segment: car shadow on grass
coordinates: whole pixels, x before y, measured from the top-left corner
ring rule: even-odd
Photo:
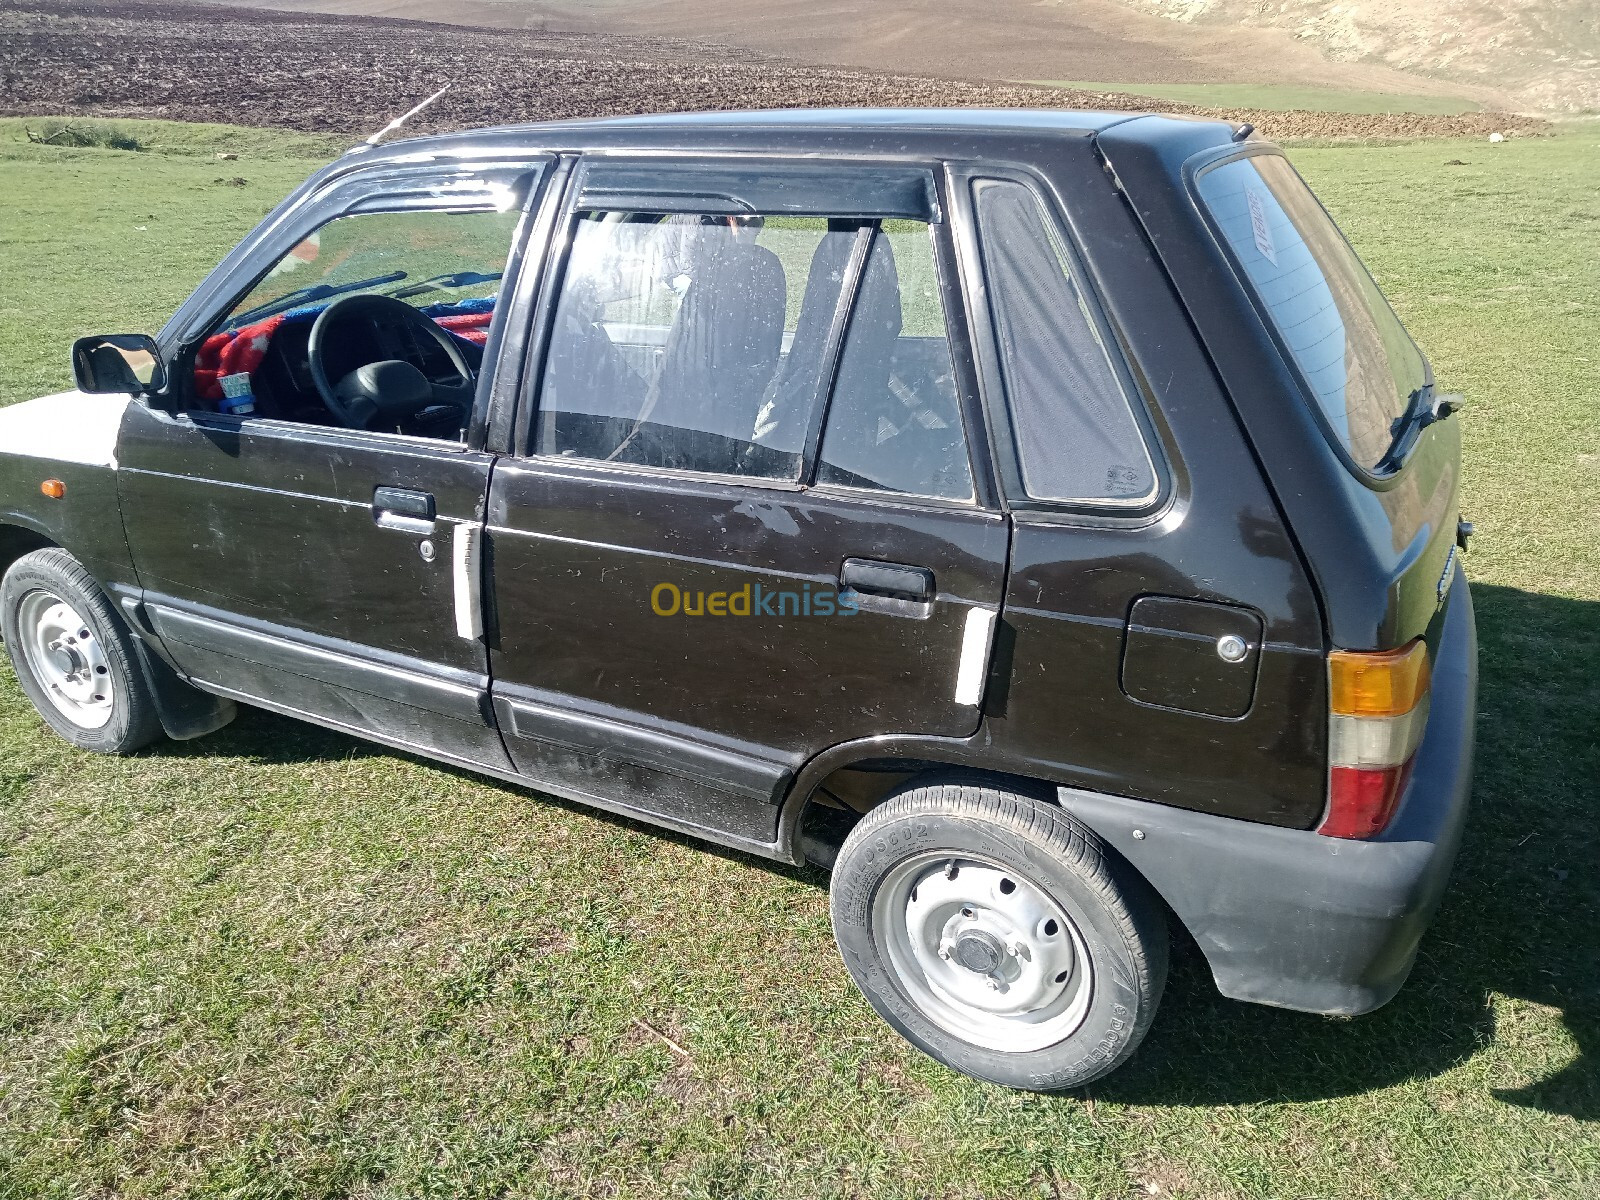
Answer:
[[[1560,1010],[1578,1053],[1568,1065],[1549,1077],[1533,1078],[1517,1045],[1499,1046],[1500,1100],[1586,1120],[1600,1119],[1600,882],[1600,841],[1594,820],[1600,761],[1600,604],[1478,584],[1475,588],[1481,647],[1477,764],[1472,811],[1450,888],[1407,985],[1387,1007],[1357,1019],[1328,1018],[1230,1001],[1217,994],[1203,956],[1180,930],[1161,1014],[1135,1060],[1089,1090],[1099,1099],[1132,1104],[1205,1105],[1314,1100],[1354,1094],[1450,1070],[1496,1042],[1493,996],[1502,995]],[[186,748],[170,744],[157,753],[251,757],[281,764],[394,753],[385,748],[252,710],[227,730]],[[750,857],[561,800],[549,800],[571,810],[826,887],[826,875]],[[426,765],[497,787],[484,777],[428,761]]]

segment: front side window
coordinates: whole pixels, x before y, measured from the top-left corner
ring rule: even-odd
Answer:
[[[1199,176],[1198,188],[1206,206],[1244,272],[1334,436],[1360,467],[1371,469],[1382,463],[1394,440],[1396,422],[1431,380],[1429,367],[1360,260],[1289,162],[1279,155],[1254,155],[1209,169]]]
[[[974,186],[982,254],[999,345],[1007,408],[1017,450],[1023,487],[1031,498],[1050,501],[1125,506],[1147,503],[1157,492],[1157,479],[1153,459],[1104,337],[1063,247],[1031,189],[1020,183],[981,179]]]
[[[841,289],[854,230],[845,223],[809,218],[590,211],[579,214],[557,306],[543,376],[534,451],[546,455],[791,481],[799,478],[807,419],[823,365],[827,332]]]
[[[335,218],[311,232],[284,254],[203,340],[194,359],[194,391],[198,407],[280,419],[453,438],[461,433],[520,214],[513,206],[505,211],[456,212],[432,210],[360,213]],[[314,371],[310,333],[324,312],[337,303],[342,308],[330,321]]]
[[[514,209],[503,212],[467,212],[423,211],[362,213],[333,219],[296,244],[234,308],[222,328],[233,329],[297,307],[313,307],[338,295],[372,292],[395,296],[417,307],[491,299],[497,294],[520,213]]]
[[[957,500],[972,499],[973,484],[929,225],[912,221],[888,221],[875,233],[862,274],[829,405],[816,478],[818,483]]]

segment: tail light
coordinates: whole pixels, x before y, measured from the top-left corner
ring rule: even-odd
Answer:
[[[1391,821],[1427,722],[1431,678],[1426,645],[1419,639],[1398,650],[1378,653],[1335,651],[1330,656],[1330,778],[1328,810],[1316,832],[1340,838],[1369,838],[1381,832]]]

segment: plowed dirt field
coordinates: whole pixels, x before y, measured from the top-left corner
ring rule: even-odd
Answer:
[[[820,67],[683,41],[472,28],[420,22],[187,5],[52,3],[0,0],[0,113],[166,118],[349,133],[374,130],[448,81],[452,91],[413,124],[413,131],[572,117],[663,111],[872,105],[1085,108],[1203,113],[1211,111],[1121,94],[1037,88]],[[1405,137],[1538,131],[1539,121],[1492,112],[1442,116],[1237,111],[1226,114],[1275,137]]]

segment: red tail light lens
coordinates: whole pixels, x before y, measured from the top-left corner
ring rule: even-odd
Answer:
[[[1370,838],[1383,831],[1392,818],[1410,771],[1410,762],[1401,766],[1380,768],[1354,768],[1335,765],[1331,768],[1328,811],[1317,832],[1326,836],[1354,839]]]

